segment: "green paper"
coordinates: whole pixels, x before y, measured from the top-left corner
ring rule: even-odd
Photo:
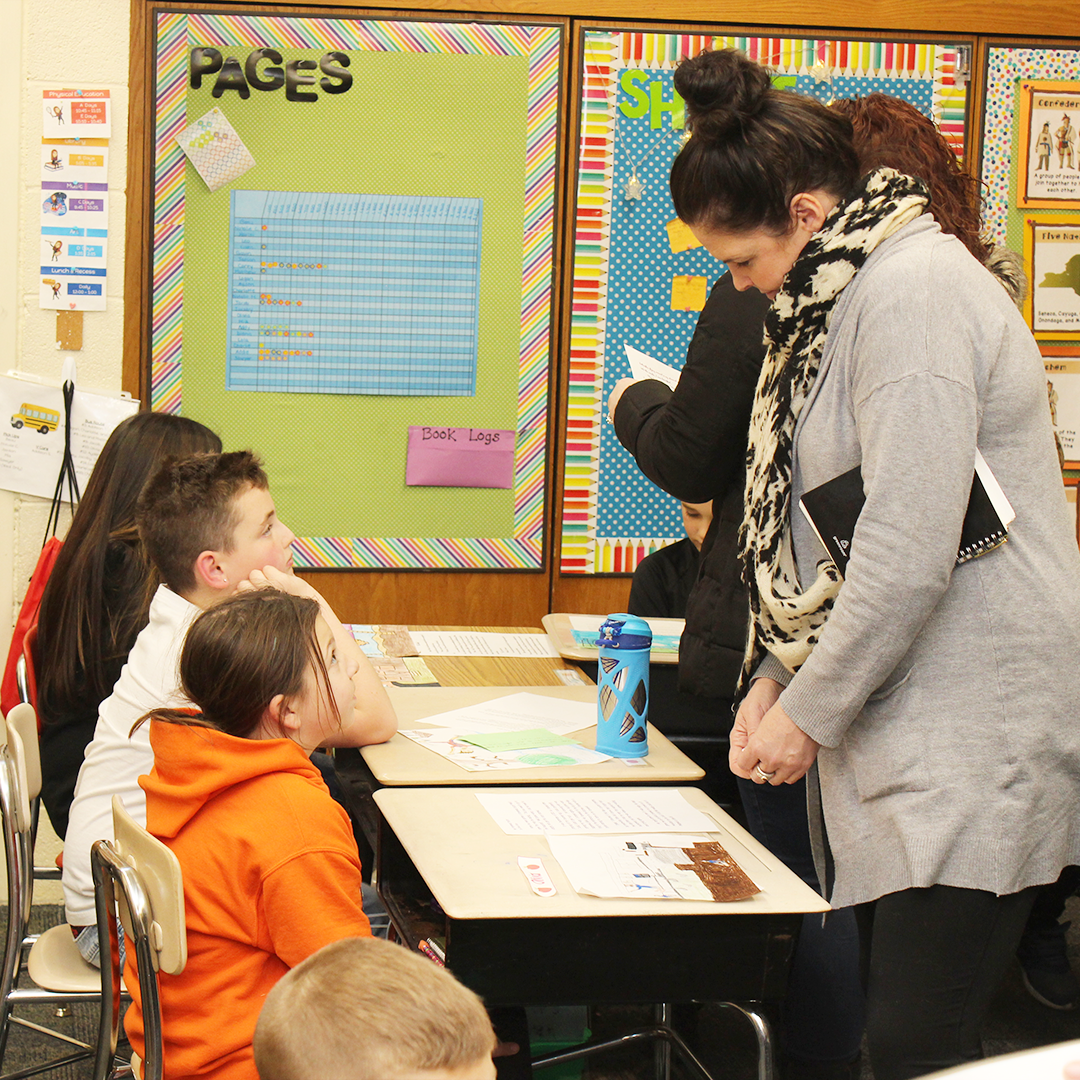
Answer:
[[[460,736],[458,740],[492,751],[507,751],[547,747],[569,744],[573,745],[575,741],[550,732],[543,728],[520,731],[488,733]]]
[[[554,766],[571,765],[575,764],[575,759],[562,755],[538,753],[522,754],[519,760],[524,764],[542,766]]]

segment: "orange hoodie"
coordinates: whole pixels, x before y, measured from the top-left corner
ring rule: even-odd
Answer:
[[[161,975],[165,1080],[195,1077],[217,1080],[257,1080],[251,1041],[265,996],[285,972],[328,943],[346,937],[371,935],[361,907],[361,868],[347,815],[331,798],[319,774],[302,749],[290,740],[245,740],[207,729],[152,721],[150,735],[156,761],[152,772],[139,780],[147,795],[147,828],[176,853],[184,876],[188,961],[181,975]],[[141,1057],[145,1043],[133,950],[129,950],[126,974],[133,1001],[124,1021],[133,1048]]]

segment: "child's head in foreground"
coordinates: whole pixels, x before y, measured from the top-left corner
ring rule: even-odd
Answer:
[[[330,944],[288,972],[267,996],[254,1036],[254,1056],[260,1080],[305,1080],[317,1076],[339,1080],[494,1080],[495,1070],[491,1055],[496,1038],[482,1001],[444,969],[399,945],[372,938],[349,938]]]

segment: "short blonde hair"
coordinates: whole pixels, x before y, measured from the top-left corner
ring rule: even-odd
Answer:
[[[487,1012],[478,996],[458,982],[448,971],[399,945],[373,938],[348,938],[326,946],[287,973],[268,994],[254,1034],[254,1056],[260,1080],[306,1080],[311,1077],[333,1077],[339,1080],[390,1080],[404,1073],[465,1068],[491,1053],[496,1040]]]

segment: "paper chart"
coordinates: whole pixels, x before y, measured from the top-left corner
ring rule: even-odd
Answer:
[[[473,394],[476,375],[482,201],[478,199],[272,191],[233,190],[231,194],[230,234],[229,319],[226,388],[253,391],[434,396]]]

